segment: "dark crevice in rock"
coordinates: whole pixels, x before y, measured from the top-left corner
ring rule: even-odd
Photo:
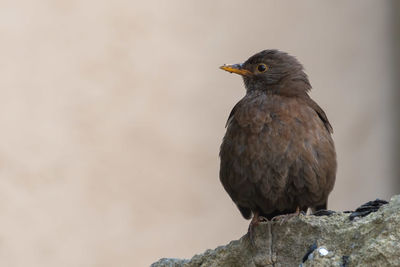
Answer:
[[[309,249],[304,256],[302,260],[302,263],[305,263],[308,258],[310,255],[310,254],[314,252],[314,251],[317,247],[317,243],[316,242],[312,244]]]

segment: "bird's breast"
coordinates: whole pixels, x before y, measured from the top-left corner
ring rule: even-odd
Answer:
[[[238,127],[249,134],[258,134],[262,132],[265,127],[273,127],[272,130],[282,131],[293,119],[294,111],[292,114],[293,107],[290,99],[283,101],[280,99],[276,99],[276,97],[263,94],[256,97],[252,97],[244,98],[239,104],[233,115],[232,121],[235,121]]]
[[[265,94],[254,97],[246,97],[240,101],[234,111],[228,125],[226,134],[221,149],[221,154],[223,149],[229,152],[227,157],[239,157],[244,164],[257,164],[257,161],[262,160],[262,164],[267,164],[271,166],[276,166],[282,162],[289,163],[304,154],[308,157],[310,155],[314,157],[313,161],[317,160],[317,154],[316,150],[325,143],[332,143],[327,145],[333,148],[333,143],[329,133],[315,111],[306,105],[292,98],[266,95]]]

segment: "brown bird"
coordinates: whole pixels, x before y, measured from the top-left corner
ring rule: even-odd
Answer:
[[[310,208],[315,211],[327,208],[327,199],[334,185],[336,173],[336,155],[333,141],[331,137],[332,129],[325,113],[316,102],[311,99],[308,94],[311,88],[307,75],[303,72],[303,67],[296,58],[277,50],[265,50],[249,58],[244,64],[224,65],[221,69],[241,75],[245,83],[246,94],[233,108],[226,123],[227,130],[220,149],[220,180],[225,189],[245,219],[249,219],[253,216],[249,229],[259,222],[261,216],[269,220],[280,215],[297,213],[301,210],[305,212]]]

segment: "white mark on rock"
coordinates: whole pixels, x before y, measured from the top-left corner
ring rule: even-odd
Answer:
[[[319,254],[322,256],[326,256],[329,252],[326,248],[322,247],[318,249]]]

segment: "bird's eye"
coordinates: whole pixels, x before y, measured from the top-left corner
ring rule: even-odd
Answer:
[[[267,64],[262,63],[258,65],[257,68],[258,72],[262,73],[263,72],[264,72],[269,68],[265,65]]]

